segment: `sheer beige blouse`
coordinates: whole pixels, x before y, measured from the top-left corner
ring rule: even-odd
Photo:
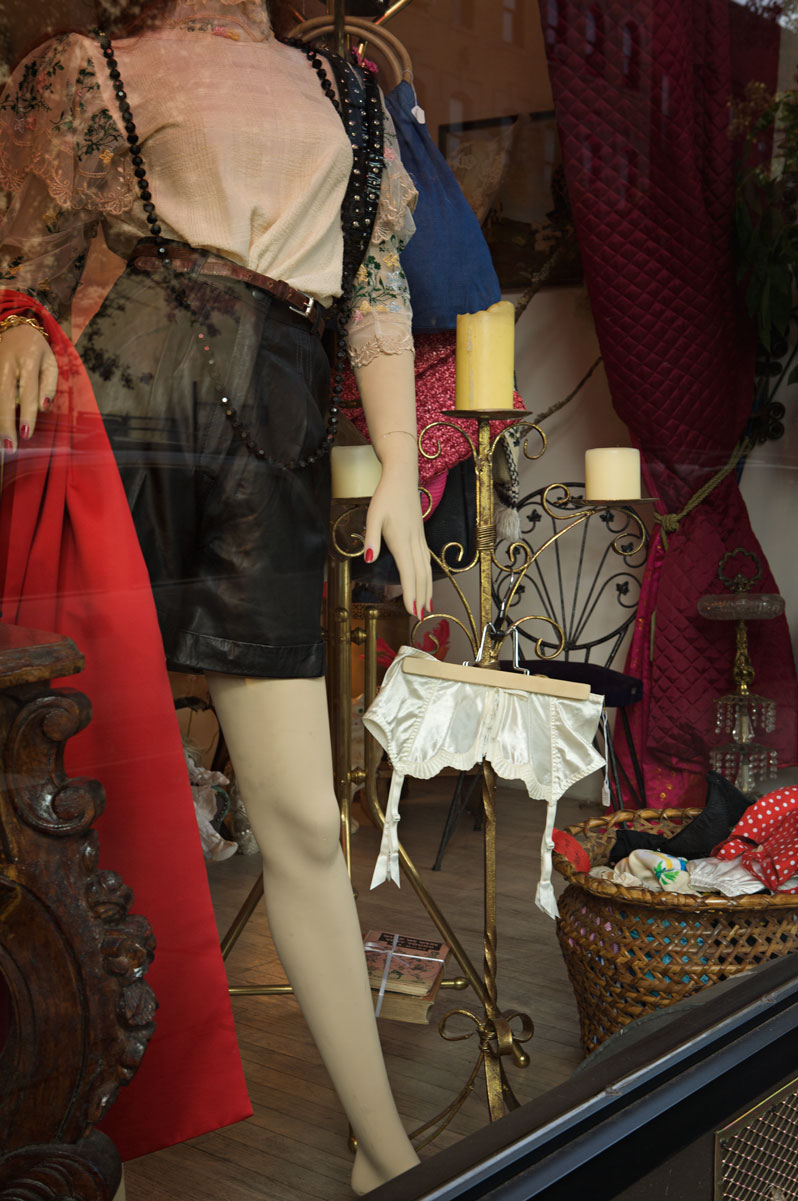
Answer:
[[[166,27],[115,43],[116,55],[143,150],[146,169],[164,236],[219,253],[260,273],[289,282],[326,305],[340,293],[343,246],[339,212],[351,169],[351,149],[340,119],[303,54],[275,40],[260,1],[180,0]],[[148,232],[112,87],[98,43],[74,33],[43,44],[17,68],[0,100],[0,206],[0,284],[33,293],[64,319],[99,219],[110,248],[124,258]],[[349,330],[350,354],[355,365],[365,364],[377,354],[412,348],[410,304],[398,254],[411,234],[415,189],[400,162],[392,123],[386,113],[385,162],[377,220],[365,261],[356,281],[355,303]]]

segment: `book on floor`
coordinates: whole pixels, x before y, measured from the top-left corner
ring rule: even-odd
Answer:
[[[442,978],[449,947],[443,942],[370,929],[364,936],[364,946],[375,1009],[380,1017],[419,1023],[426,1022]]]

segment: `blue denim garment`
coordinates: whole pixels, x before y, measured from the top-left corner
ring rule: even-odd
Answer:
[[[419,124],[411,110],[416,104],[415,91],[407,81],[402,81],[384,100],[396,127],[402,161],[420,194],[414,216],[416,231],[400,258],[408,282],[413,311],[413,328],[415,332],[455,329],[457,314],[481,311],[501,299],[500,286],[481,227],[445,159],[434,143],[425,124]]]

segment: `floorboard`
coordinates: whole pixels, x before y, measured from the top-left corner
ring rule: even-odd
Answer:
[[[233,1006],[242,1059],[255,1113],[252,1119],[129,1163],[125,1172],[127,1201],[305,1201],[348,1201],[351,1164],[346,1121],[293,997],[234,997]],[[551,921],[533,906],[545,807],[516,789],[500,786],[497,798],[499,1000],[502,1008],[524,1009],[535,1022],[528,1069],[507,1068],[511,1083],[520,1102],[530,1100],[569,1077],[580,1061],[577,1012]],[[402,810],[401,836],[422,877],[480,971],[482,960],[482,838],[468,814],[461,819],[439,873],[431,870],[453,786],[451,778],[412,784]],[[423,1124],[446,1105],[465,1083],[477,1055],[476,1039],[447,1043],[438,1033],[438,1021],[449,1008],[478,1009],[472,990],[439,992],[429,1026],[381,1020],[381,1037],[398,1106],[409,1131]],[[353,875],[362,927],[387,929],[422,937],[435,937],[434,926],[407,881],[398,889],[389,883],[372,893],[368,887],[380,836],[362,817],[353,841]],[[231,984],[280,983],[286,981],[271,941],[266,913],[262,908],[252,918],[227,962]],[[209,879],[220,931],[226,930],[260,870],[258,857],[238,856],[209,868]],[[472,1133],[488,1121],[483,1086],[479,1086],[436,1143],[421,1152],[427,1157]],[[559,826],[582,820],[596,811],[589,803],[568,799],[560,804]]]

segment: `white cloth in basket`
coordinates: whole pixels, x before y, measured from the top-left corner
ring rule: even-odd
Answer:
[[[399,799],[405,774],[428,780],[446,766],[465,771],[487,759],[501,778],[522,780],[531,798],[547,801],[548,811],[541,851],[541,876],[536,895],[537,906],[554,918],[558,912],[551,882],[551,854],[557,801],[570,786],[603,765],[603,760],[592,744],[602,709],[602,697],[591,693],[588,700],[573,700],[513,689],[511,674],[505,687],[404,674],[401,663],[408,657],[432,658],[416,648],[402,647],[386,674],[378,696],[364,715],[364,724],[388,754],[394,767],[381,846],[371,885],[372,889],[389,878],[399,885],[398,835]]]

